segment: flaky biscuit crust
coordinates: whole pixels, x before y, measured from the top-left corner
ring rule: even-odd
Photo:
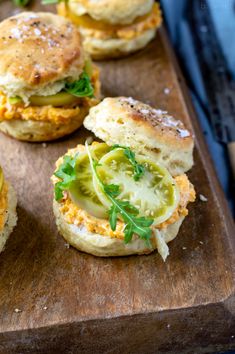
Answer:
[[[81,37],[76,27],[67,20],[51,13],[41,13],[25,12],[0,22],[0,86],[4,86],[4,82],[12,82],[13,86],[15,82],[23,88],[30,88],[39,87],[62,79],[66,76],[72,76],[78,78],[83,69],[84,61],[81,45]]]
[[[92,18],[113,24],[129,24],[133,22],[138,16],[144,15],[150,12],[152,7],[154,3],[154,0],[130,0],[132,1],[124,0],[100,0],[95,2],[91,0],[69,0],[69,5],[78,15],[89,14]]]
[[[17,223],[17,214],[16,209],[17,203],[17,199],[15,191],[12,186],[8,183],[8,205],[6,213],[6,217],[5,224],[3,230],[0,231],[0,252],[4,251],[5,244]]]
[[[168,169],[172,175],[178,175],[184,173],[192,167],[193,163],[193,148],[194,144],[191,132],[187,129],[181,121],[175,119],[166,112],[159,109],[155,109],[143,103],[132,98],[122,97],[106,98],[98,105],[90,109],[89,115],[84,119],[84,126],[109,145],[120,144],[128,146],[138,153],[151,156]]]
[[[113,238],[94,233],[88,231],[84,225],[76,225],[67,223],[65,217],[60,210],[60,204],[54,200],[53,204],[53,208],[56,219],[56,223],[59,231],[66,241],[71,245],[81,251],[97,256],[101,257],[124,256],[137,254],[139,255],[152,253],[156,249],[158,249],[158,245],[154,237],[151,241],[151,247],[146,247],[146,243],[138,237],[134,238],[129,244],[125,244],[123,240],[117,238]],[[181,217],[179,220],[160,231],[161,236],[164,240],[167,243],[173,240],[177,235],[180,227],[185,217]]]
[[[84,35],[84,43],[83,41],[84,48],[91,56],[95,60],[101,60],[124,57],[143,48],[154,38],[156,33],[156,29],[151,29],[142,33],[138,36],[131,39],[116,38],[102,39],[98,39],[88,35]],[[84,30],[80,32],[85,32]]]
[[[41,121],[29,120],[15,119],[7,121],[0,122],[0,131],[12,137],[22,141],[35,142],[41,142],[54,140],[67,135],[75,131],[82,125],[84,118],[88,112],[88,107],[84,107],[84,108],[80,110],[76,116],[66,122],[62,122],[58,124],[51,121]]]

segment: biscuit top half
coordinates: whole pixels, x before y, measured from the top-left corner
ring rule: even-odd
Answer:
[[[23,89],[43,85],[67,78],[76,79],[80,76],[84,65],[84,57],[81,44],[81,38],[79,32],[70,22],[63,18],[50,13],[41,13],[25,12],[7,19],[0,23],[0,86],[11,89],[16,86]]]
[[[114,144],[117,130],[110,130],[110,125],[112,121],[119,125],[119,129],[122,128],[123,132],[128,132],[128,134],[136,134],[135,139],[139,138],[138,133],[142,135],[143,144],[145,144],[145,138],[150,137],[154,140],[161,141],[163,144],[177,148],[191,148],[193,144],[193,138],[191,133],[185,126],[182,121],[176,119],[171,116],[165,111],[151,107],[150,106],[130,97],[117,97],[113,98],[106,98],[98,105],[90,110],[90,113],[83,124],[89,129],[93,131],[95,135],[102,139],[104,137],[99,135],[101,131],[113,136]]]
[[[154,0],[90,0],[69,0],[69,5],[77,15],[83,15],[87,14],[96,20],[102,21],[113,24],[118,24],[123,25],[132,23],[137,17],[146,15],[146,14],[150,13],[154,3]]]

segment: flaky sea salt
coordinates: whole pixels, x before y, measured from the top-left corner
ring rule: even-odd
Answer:
[[[41,35],[41,31],[37,28],[36,29],[35,27],[34,32],[36,36],[40,36]]]
[[[190,136],[190,132],[188,130],[184,129],[177,129],[178,133],[179,133],[181,138],[184,138]]]
[[[18,28],[12,28],[11,30],[12,36],[16,39],[21,39],[22,33]]]

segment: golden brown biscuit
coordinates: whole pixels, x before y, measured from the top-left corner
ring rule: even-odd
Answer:
[[[91,8],[91,1],[76,1],[70,0],[66,3],[62,2],[58,5],[58,13],[63,16],[70,18],[72,22],[78,26],[84,38],[84,47],[89,54],[96,60],[123,56],[136,51],[147,45],[154,38],[157,28],[161,25],[162,19],[159,4],[152,1],[147,1],[143,2],[142,0],[128,2],[124,1],[119,2],[115,0],[108,1],[109,6],[106,6],[106,0],[93,4]],[[97,7],[100,16],[94,16]],[[103,12],[101,10],[103,5]]]
[[[103,257],[112,256],[122,256],[134,254],[147,254],[153,252],[156,248],[165,261],[169,251],[166,244],[175,238],[183,221],[188,214],[187,206],[190,202],[194,202],[195,198],[195,191],[193,186],[185,174],[183,174],[174,178],[180,193],[179,201],[177,206],[172,215],[164,222],[154,226],[149,246],[147,247],[146,242],[135,235],[130,243],[124,243],[124,229],[125,225],[123,221],[119,220],[115,231],[111,229],[108,219],[104,219],[98,218],[92,215],[87,211],[75,204],[68,193],[65,193],[63,198],[59,201],[53,200],[53,208],[56,219],[57,226],[60,232],[67,242],[77,249],[94,255]],[[74,156],[86,151],[84,145],[77,145],[77,147],[68,151],[65,155]],[[63,162],[63,156],[56,163],[57,169]],[[53,175],[52,180],[54,185],[60,180]],[[94,147],[100,143],[94,142]]]
[[[61,234],[68,243],[79,250],[97,256],[103,257],[120,256],[149,254],[150,253],[157,249],[165,261],[169,251],[165,244],[171,241],[177,236],[180,227],[185,217],[182,217],[172,224],[161,230],[157,230],[157,237],[152,236],[150,247],[147,247],[145,241],[135,236],[130,244],[125,244],[122,239],[102,235],[97,233],[91,232],[82,224],[78,225],[72,224],[67,222],[64,214],[61,213],[60,208],[60,204],[54,201],[53,208],[56,219],[57,227]]]
[[[142,16],[150,12],[154,2],[154,0],[133,0],[129,1],[125,0],[101,0],[97,1],[87,0],[69,0],[69,6],[75,14],[80,15],[88,14],[93,18],[97,20],[107,22],[113,24],[129,24],[133,22],[137,17]]]
[[[25,12],[0,22],[0,130],[20,140],[37,141],[45,141],[55,139],[68,134],[80,127],[90,107],[98,102],[100,93],[99,72],[98,68],[92,65],[88,57],[84,53],[81,38],[77,28],[67,20],[59,16],[49,13],[41,13]],[[79,97],[76,93],[68,93],[66,89],[69,83],[78,83],[80,80],[93,87],[93,92],[83,93]]]
[[[17,222],[17,215],[16,210],[17,200],[15,192],[13,188],[9,183],[5,181],[2,183],[1,177],[2,175],[2,171],[0,166],[0,223],[0,252],[2,252],[4,248],[6,242]]]
[[[166,167],[172,175],[182,174],[193,166],[193,148],[194,144],[192,134],[187,130],[182,122],[175,119],[166,112],[159,109],[155,109],[147,105],[132,98],[122,97],[116,97],[114,98],[106,98],[99,104],[91,109],[89,114],[84,121],[84,126],[109,145],[118,144],[124,145],[129,147],[138,153],[150,156]]]
[[[90,31],[85,29],[81,29],[81,33],[84,34],[84,47],[94,60],[102,60],[114,58],[119,58],[127,55],[137,51],[143,48],[154,38],[156,33],[156,29],[150,29],[145,31],[141,34],[135,37],[130,39],[122,38],[108,38],[104,39],[100,38],[96,38],[90,34]]]
[[[81,37],[75,27],[67,20],[51,13],[39,13],[25,12],[5,20],[0,23],[0,89],[4,92],[10,93],[14,96],[25,94],[26,95],[43,93],[42,89],[47,91],[49,95],[58,92],[61,88],[61,84],[60,80],[67,78],[78,79],[83,70],[84,62],[84,57],[81,44]],[[57,86],[53,87],[54,82]]]
[[[48,121],[23,120],[19,119],[5,121],[0,124],[0,131],[6,134],[19,140],[32,142],[49,141],[54,140],[67,135],[75,131],[82,125],[84,118],[88,111],[87,107],[83,110],[80,110],[76,116],[64,123],[56,123]]]

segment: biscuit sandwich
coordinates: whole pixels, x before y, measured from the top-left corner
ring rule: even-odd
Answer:
[[[101,0],[97,1],[87,0],[70,0],[66,1],[60,1],[58,8],[58,14],[70,18],[78,27],[84,38],[84,46],[87,52],[96,60],[110,58],[114,58],[129,54],[143,48],[154,38],[157,28],[161,25],[162,19],[159,4],[151,0],[134,0],[130,1],[122,0]]]
[[[188,213],[188,203],[195,201],[195,191],[185,172],[193,166],[193,141],[192,134],[187,130],[182,122],[175,119],[159,109],[154,109],[149,106],[131,98],[121,97],[115,98],[106,98],[98,105],[90,109],[89,115],[84,119],[84,126],[105,142],[95,142],[91,144],[79,145],[57,161],[56,170],[52,178],[55,192],[54,205],[54,212],[59,231],[69,244],[82,251],[98,256],[121,256],[135,254],[147,254],[157,249],[165,261],[170,252],[167,243],[175,238],[184,219]]]
[[[15,192],[13,188],[10,184],[10,183],[5,180],[4,177],[2,169],[0,165],[0,252],[2,252],[4,248],[6,242],[17,222],[17,218],[16,209],[17,201]]]
[[[76,27],[66,19],[50,13],[41,13],[25,12],[0,22],[0,131],[20,140],[31,141],[47,141],[59,138],[72,132],[81,126],[84,118],[87,114],[90,107],[98,103],[99,93],[99,72],[84,52],[80,35]]]

